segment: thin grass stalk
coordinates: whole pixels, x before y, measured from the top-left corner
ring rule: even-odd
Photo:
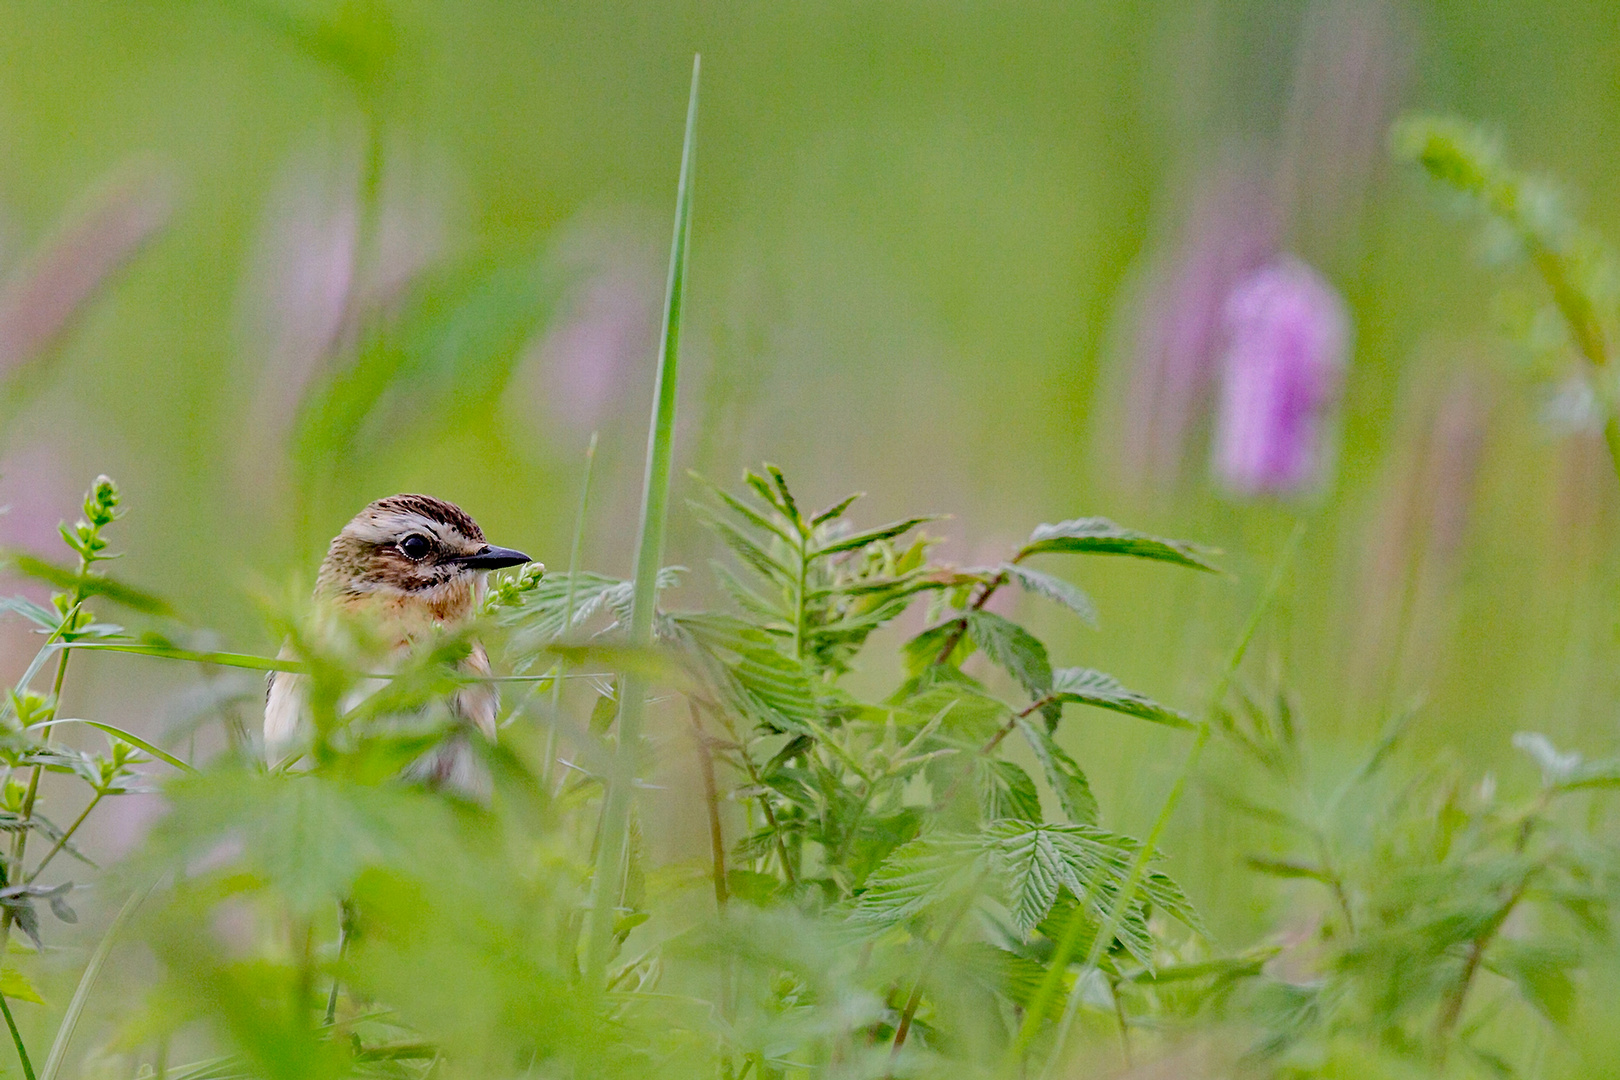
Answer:
[[[692,195],[691,187],[701,58],[694,55],[666,293],[662,335],[644,482],[629,639],[632,646],[652,645],[658,576],[666,530],[676,413],[680,323],[683,310]],[[621,682],[616,752],[607,787],[592,884],[591,909],[583,975],[586,987],[595,992],[603,986],[612,934],[613,913],[622,889],[635,770],[648,687],[644,675],[627,671]]]
[[[26,1080],[36,1080],[35,1073],[23,1039],[17,1026],[9,1005],[3,995],[0,995],[0,1013],[3,1017],[13,1041]]]
[[[63,1017],[39,1080],[55,1080],[60,1072],[71,1040],[91,991],[109,955],[117,937],[139,906],[155,887],[155,885],[135,892],[127,899],[97,946],[89,961]]]
[[[598,437],[598,433],[593,430],[588,444],[568,568],[568,582],[565,595],[562,635],[566,636],[571,629],[576,595],[577,579],[580,569]],[[551,699],[551,722],[548,728],[540,780],[541,788],[549,795],[553,790],[553,774],[557,750],[558,730],[557,719],[560,715],[561,697],[565,665],[560,661],[554,666]]]
[[[1208,741],[1212,727],[1212,716],[1226,695],[1266,612],[1275,600],[1304,535],[1305,523],[1301,520],[1288,538],[1266,585],[1247,622],[1223,674],[1209,696],[1205,718],[1149,834],[1133,860],[1126,879],[1093,940],[1057,1028],[1051,1052],[1041,1076],[1050,1076],[1060,1059],[1088,976],[1096,970],[1104,952],[1112,943],[1146,873],[1147,867]],[[1077,907],[1071,924],[1026,1014],[1025,1021],[1008,1052],[1008,1073],[1017,1070],[1018,1060],[1034,1036],[1078,939],[1077,922],[1084,917],[1084,905]]]

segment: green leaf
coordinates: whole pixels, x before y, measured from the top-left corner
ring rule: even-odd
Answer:
[[[857,492],[846,497],[814,515],[810,523],[812,527],[817,527],[842,517],[853,503],[864,496],[864,492]]]
[[[962,618],[955,618],[928,628],[905,643],[901,652],[907,674],[914,677],[920,675],[929,668],[935,665],[947,642],[953,638],[957,639],[957,643],[952,649],[952,655],[946,658],[945,663],[958,667],[971,653],[975,643],[966,634]]]
[[[243,872],[268,883],[287,908],[299,915],[324,914],[349,895],[358,876],[374,866],[418,870],[417,857],[430,836],[450,844],[450,808],[443,800],[423,790],[398,786],[381,787],[331,780],[315,774],[261,774],[245,770],[224,769],[178,778],[165,788],[172,809],[154,828],[145,852],[153,876],[192,865],[204,856],[217,855],[225,841],[232,841],[230,859],[215,872]]]
[[[1575,997],[1575,985],[1570,973],[1579,965],[1579,952],[1566,945],[1546,944],[1498,937],[1485,957],[1485,966],[1515,983],[1524,998],[1556,1024],[1567,1024]]]
[[[1053,673],[1044,645],[1024,628],[999,615],[976,609],[966,614],[968,637],[995,663],[1006,671],[1031,695],[1040,698],[1053,688]]]
[[[0,611],[11,611],[23,616],[44,629],[55,631],[61,619],[55,612],[21,596],[0,598]]]
[[[81,642],[68,645],[59,642],[54,648],[71,648],[76,652],[102,651],[122,653],[261,671],[279,671],[303,673],[308,671],[308,665],[300,661],[239,653],[189,650],[166,644],[133,641],[129,642]]]
[[[746,522],[763,531],[771,532],[785,543],[794,544],[793,539],[786,530],[744,502],[695,472],[689,473],[709,488],[712,494]],[[702,504],[689,500],[688,505],[698,513],[712,514],[712,510]]]
[[[1185,715],[1124,687],[1113,677],[1091,669],[1077,667],[1060,669],[1052,675],[1051,695],[1062,703],[1085,704],[1120,712],[1156,723],[1183,729],[1196,729],[1197,725]]]
[[[1002,563],[996,568],[998,572],[1004,573],[1026,591],[1053,601],[1070,609],[1094,629],[1098,624],[1097,611],[1085,592],[1068,582],[1055,576],[1014,563]]]
[[[784,586],[796,585],[797,575],[787,564],[772,554],[730,522],[717,516],[699,504],[694,504],[694,511],[715,534],[746,564],[762,576]]]
[[[1044,828],[1028,828],[1011,834],[998,852],[1001,866],[1008,872],[1004,883],[1011,896],[1010,910],[1014,923],[1021,933],[1028,934],[1047,917],[1062,885],[1068,884],[1072,892],[1084,891],[1078,878],[1053,844],[1052,834]]]
[[[770,633],[734,617],[717,614],[676,615],[671,621],[688,645],[707,661],[701,665],[704,672],[744,715],[778,730],[812,735],[819,726],[820,715],[805,667],[778,649],[777,640]]]
[[[877,870],[867,878],[866,887],[855,900],[851,910],[851,921],[859,925],[884,928],[902,925],[951,900],[956,899],[980,877],[982,845],[978,838],[952,835],[921,836],[895,849]]]
[[[1294,860],[1250,856],[1244,861],[1249,868],[1266,875],[1287,879],[1307,879],[1330,885],[1334,884],[1333,877],[1319,867]]]
[[[1037,526],[1028,542],[1013,561],[1019,562],[1032,555],[1049,552],[1070,553],[1114,554],[1167,562],[1204,571],[1217,572],[1217,568],[1205,560],[1200,549],[1184,542],[1159,538],[1124,528],[1105,518],[1091,517]]]
[[[970,684],[947,683],[936,685],[907,699],[904,703],[905,710],[914,716],[919,725],[940,717],[942,731],[980,744],[998,729],[1009,710],[1007,705]]]
[[[985,818],[989,820],[1008,818],[1036,822],[1041,821],[1041,808],[1038,790],[1032,778],[1018,764],[1000,759],[981,759],[976,759],[980,767],[981,804]]]
[[[154,758],[164,762],[183,772],[196,773],[196,769],[187,763],[126,730],[104,722],[74,718],[65,718],[34,725],[28,730],[39,730],[62,724],[74,723],[83,724],[97,729],[108,735],[128,743]]]
[[[803,528],[803,519],[781,469],[770,462],[765,462],[764,467],[780,500],[778,504],[786,517],[798,527]]]
[[[1086,778],[1076,762],[1059,746],[1049,732],[1023,718],[1017,720],[1019,729],[1040,762],[1066,816],[1075,824],[1096,825],[1099,817],[1099,807]]]
[[[833,554],[860,549],[870,544],[897,537],[924,523],[938,519],[937,514],[910,518],[834,540],[814,550],[811,554],[811,558],[818,558]]]
[[[173,609],[161,598],[102,575],[81,575],[76,571],[55,565],[24,552],[3,550],[0,554],[0,560],[21,574],[62,590],[78,590],[87,596],[100,596],[138,612],[155,615],[173,615]]]
[[[710,565],[720,586],[742,610],[758,619],[770,622],[787,622],[791,616],[776,604],[761,595],[748,586],[727,566],[717,560],[711,560]]]
[[[0,991],[6,998],[44,1005],[46,1001],[22,972],[15,968],[5,967],[0,973]]]

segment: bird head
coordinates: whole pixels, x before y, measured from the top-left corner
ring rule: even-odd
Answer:
[[[319,573],[316,593],[345,607],[389,611],[439,622],[453,622],[472,614],[482,587],[483,572],[528,563],[530,558],[519,551],[490,545],[475,520],[454,504],[422,494],[400,494],[377,500],[360,511],[332,541]]]

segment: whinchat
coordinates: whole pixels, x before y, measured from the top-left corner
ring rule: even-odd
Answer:
[[[516,550],[489,545],[476,521],[454,504],[421,494],[399,494],[375,501],[364,508],[333,538],[320,568],[315,591],[317,605],[366,620],[399,657],[439,629],[454,630],[474,618],[483,600],[486,571],[530,563],[528,556]],[[472,760],[465,742],[469,729],[489,739],[495,738],[498,701],[495,685],[485,682],[461,687],[450,702],[452,715],[463,729],[411,771],[435,782],[467,787]],[[270,677],[264,724],[266,754],[273,761],[298,744],[306,719],[307,676],[278,671]],[[461,666],[465,674],[488,677],[491,670],[486,651],[476,641]]]

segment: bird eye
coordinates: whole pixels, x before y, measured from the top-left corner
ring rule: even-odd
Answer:
[[[405,556],[413,561],[420,561],[428,554],[432,546],[429,540],[424,535],[412,533],[398,543],[399,549]]]

